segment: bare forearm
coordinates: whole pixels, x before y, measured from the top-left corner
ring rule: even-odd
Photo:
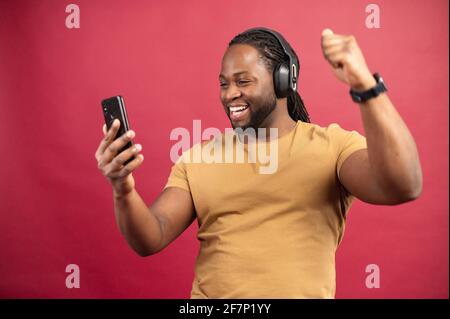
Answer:
[[[389,191],[389,195],[393,195],[402,201],[414,198],[420,194],[422,186],[422,175],[418,153],[414,140],[407,127],[394,107],[386,93],[383,93],[363,103],[359,104],[366,135],[371,176],[375,176],[377,186]],[[363,92],[376,86],[376,79],[370,71],[360,48],[354,36],[350,35],[335,34],[331,29],[327,28],[322,31],[321,45],[324,56],[332,67],[333,72],[339,80],[343,82],[355,91]]]
[[[160,223],[157,217],[153,214],[135,189],[123,197],[114,196],[114,201],[116,221],[117,225],[129,244],[139,255],[144,256],[157,252],[161,244],[163,236]]]
[[[361,114],[365,130],[368,147],[369,161],[380,186],[391,189],[400,195],[416,197],[421,191],[422,185],[422,172],[417,148],[414,140],[406,125],[386,94],[380,94],[378,97],[371,99],[360,105]]]

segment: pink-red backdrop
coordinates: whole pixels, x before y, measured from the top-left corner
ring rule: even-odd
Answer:
[[[350,210],[346,233],[337,254],[337,298],[448,298],[448,1],[376,1],[380,8],[381,29],[368,29],[365,25],[367,1],[299,1],[295,0],[221,1],[124,1],[75,1],[80,8],[80,30],[65,27],[67,1],[0,1],[0,203],[0,297],[101,298],[185,298],[189,296],[198,246],[195,223],[162,253],[148,258],[138,257],[127,245],[115,225],[111,188],[97,169],[94,153],[102,136],[101,99],[118,93],[125,97],[131,125],[137,133],[136,141],[143,144],[144,164],[135,174],[138,191],[149,205],[165,185],[171,165],[169,150],[176,141],[170,141],[169,134],[176,126],[192,130],[192,120],[201,119],[203,129],[212,126],[222,129],[230,126],[220,104],[218,78],[221,58],[229,40],[240,31],[253,26],[266,26],[279,30],[293,46],[301,60],[300,91],[314,123],[324,126],[335,121],[347,129],[355,129],[364,134],[358,106],[351,102],[347,87],[335,79],[321,53],[320,40],[322,28],[329,27],[338,33],[355,35],[372,72],[379,71],[387,82],[389,95],[410,129],[418,145],[424,174],[423,195],[415,202],[393,207],[375,206],[356,201]],[[81,271],[81,288],[68,290],[65,285],[67,264],[77,264]],[[367,264],[377,264],[381,271],[381,288],[368,290],[365,285]]]

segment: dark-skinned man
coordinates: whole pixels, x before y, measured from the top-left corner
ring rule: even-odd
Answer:
[[[293,49],[281,35],[267,29],[251,29],[234,37],[223,56],[219,80],[221,101],[235,131],[249,129],[277,129],[276,139],[267,138],[266,143],[276,142],[278,165],[276,171],[270,174],[260,174],[254,162],[236,163],[201,163],[185,161],[195,147],[207,145],[211,140],[200,143],[189,150],[174,164],[164,189],[148,208],[136,189],[132,172],[144,163],[139,144],[119,154],[118,150],[135,137],[134,132],[114,140],[118,127],[117,121],[105,135],[96,152],[99,170],[108,178],[113,188],[116,220],[119,228],[132,248],[143,257],[159,252],[174,240],[196,219],[199,225],[198,236],[200,247],[191,294],[191,298],[333,298],[335,294],[335,252],[342,239],[348,210],[354,197],[368,203],[382,205],[396,205],[416,199],[422,191],[422,173],[416,145],[408,129],[384,90],[382,81],[370,72],[354,36],[334,34],[329,28],[323,31],[321,41],[323,54],[337,78],[348,85],[359,108],[364,125],[365,137],[354,131],[346,131],[335,123],[325,127],[310,123],[309,116],[298,92],[292,88],[286,92],[280,89],[281,81],[274,75],[283,63],[291,68],[291,60],[299,60]],[[249,142],[235,133],[233,143],[248,146]],[[135,160],[123,167],[124,162],[133,155],[137,155]],[[288,79],[299,69],[298,64]]]

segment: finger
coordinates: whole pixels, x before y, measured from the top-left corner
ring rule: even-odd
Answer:
[[[109,177],[114,179],[115,178],[122,178],[133,172],[135,170],[141,165],[144,159],[144,158],[143,154],[140,154],[136,156],[136,158],[118,171],[112,172]]]
[[[341,44],[343,45],[337,45],[332,47],[326,48],[323,49],[323,53],[325,57],[328,57],[330,55],[332,55],[341,52],[345,52],[347,47],[346,48],[346,44]]]
[[[96,152],[96,156],[100,156],[104,153],[106,148],[112,143],[118,131],[120,126],[120,121],[116,119],[112,123],[111,127],[104,137],[99,146]]]
[[[339,52],[328,55],[326,57],[328,61],[333,67],[334,68],[339,68],[343,67],[345,60],[348,56],[345,52]]]
[[[105,138],[106,132],[106,124],[104,124],[102,128],[104,135],[104,137],[96,150],[95,154],[95,158],[98,160],[101,155],[100,152],[101,147],[102,143]]]
[[[332,38],[328,38],[322,39],[322,40],[321,44],[322,48],[328,48],[339,45],[347,44],[349,39],[344,36],[337,36]]]
[[[322,33],[322,37],[324,37],[329,36],[334,34],[332,30],[328,28],[327,28],[323,30]]]
[[[330,64],[334,67],[338,67],[342,66],[341,61],[337,61],[335,60],[341,58],[342,55],[347,53],[348,51],[348,46],[347,41],[343,43],[337,44],[333,46],[331,46],[327,48],[322,48],[322,52],[325,59],[327,59]]]
[[[107,163],[111,161],[123,148],[129,142],[135,137],[135,132],[131,130],[129,130],[124,134],[120,137],[118,138],[108,145],[103,154],[103,160]]]
[[[324,38],[341,37],[347,37],[350,35],[344,34],[335,33],[329,28],[325,28],[322,32],[322,33],[321,37]]]
[[[113,171],[120,170],[121,167],[125,165],[124,163],[134,156],[137,156],[142,149],[142,145],[138,144],[135,144],[119,154],[115,157],[112,160],[110,165],[111,165],[110,169]]]

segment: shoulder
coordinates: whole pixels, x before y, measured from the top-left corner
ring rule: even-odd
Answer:
[[[327,125],[324,126],[314,123],[301,122],[301,125],[305,128],[303,129],[314,131],[325,132],[329,134],[333,134],[337,132],[349,132],[339,124],[337,123],[331,123]]]
[[[313,123],[301,122],[303,134],[312,138],[313,137],[329,139],[338,138],[342,137],[356,131],[351,131],[346,129],[342,127],[337,123],[331,123],[325,126],[322,126],[318,124]]]

